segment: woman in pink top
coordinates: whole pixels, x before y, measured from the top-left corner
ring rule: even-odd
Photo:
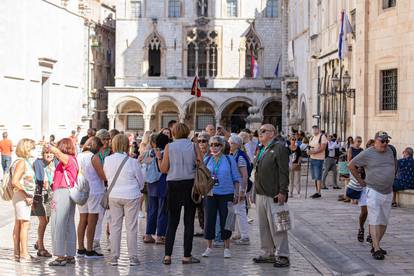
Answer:
[[[50,266],[64,266],[69,263],[73,264],[75,263],[76,245],[76,231],[74,219],[75,213],[75,203],[70,199],[69,187],[73,187],[76,181],[79,167],[75,157],[76,149],[70,138],[65,138],[58,142],[57,147],[55,147],[48,145],[49,150],[52,152],[59,161],[55,171],[52,185],[53,195],[53,199],[51,203],[52,212],[51,217],[52,239],[53,255],[58,256],[55,260],[49,263]],[[66,180],[65,171],[67,175],[68,181]]]

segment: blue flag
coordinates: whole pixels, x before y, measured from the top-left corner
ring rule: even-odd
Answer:
[[[277,78],[279,77],[279,70],[281,58],[281,55],[280,55],[277,65],[275,69],[275,72],[274,73]]]

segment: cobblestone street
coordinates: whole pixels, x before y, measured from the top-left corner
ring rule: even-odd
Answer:
[[[182,250],[182,228],[179,228],[173,256],[173,265],[164,267],[161,262],[164,252],[164,246],[143,244],[141,237],[144,230],[144,222],[140,221],[139,256],[141,265],[137,267],[130,267],[126,253],[126,238],[123,238],[121,259],[118,267],[110,267],[105,260],[85,260],[78,257],[76,265],[63,268],[50,268],[47,264],[49,258],[36,265],[26,265],[15,263],[12,259],[13,253],[11,236],[13,224],[13,210],[10,203],[1,202],[0,227],[1,234],[0,247],[0,275],[145,275],[149,274],[156,275],[414,275],[414,267],[412,260],[414,253],[414,220],[412,209],[393,209],[391,215],[391,222],[382,246],[389,252],[385,261],[375,261],[369,252],[370,246],[366,243],[361,244],[356,239],[359,210],[358,206],[335,201],[336,197],[343,190],[335,190],[324,191],[322,198],[317,200],[304,199],[304,195],[290,199],[289,203],[294,212],[295,228],[289,233],[289,238],[291,253],[291,267],[287,269],[276,269],[271,265],[260,265],[254,264],[251,259],[259,253],[260,244],[256,219],[253,223],[250,233],[251,245],[247,246],[232,245],[233,259],[222,259],[222,248],[215,249],[212,257],[202,259],[201,255],[205,248],[205,241],[201,238],[195,238],[193,254],[201,259],[201,264],[197,265],[183,266],[181,262]],[[35,254],[33,247],[35,239],[37,222],[35,218],[30,233],[30,241],[31,253]],[[103,252],[108,255],[106,239],[102,242]],[[46,238],[46,247],[50,249],[50,233]],[[312,193],[314,189],[309,189],[308,194]],[[48,227],[47,234],[51,232]]]

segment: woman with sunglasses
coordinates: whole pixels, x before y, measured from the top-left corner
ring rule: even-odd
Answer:
[[[44,244],[44,237],[45,231],[51,215],[51,210],[50,203],[52,199],[52,186],[55,169],[54,154],[48,151],[47,147],[43,147],[42,154],[42,158],[38,158],[33,164],[35,174],[36,188],[36,192],[33,199],[32,216],[37,216],[39,221],[38,230],[38,237],[36,242],[34,246],[37,251],[38,249],[37,255],[40,257],[52,257],[52,255],[45,249]]]
[[[219,136],[210,137],[210,150],[212,156],[205,159],[204,162],[211,173],[213,179],[215,184],[212,190],[205,200],[205,215],[206,219],[205,228],[205,238],[207,241],[207,248],[202,255],[204,258],[210,256],[212,252],[213,239],[215,238],[215,231],[217,212],[219,212],[221,233],[221,238],[224,242],[224,258],[231,258],[231,253],[229,248],[230,244],[230,239],[232,232],[225,229],[225,226],[228,213],[228,206],[231,204],[237,204],[238,202],[240,176],[237,165],[234,158],[223,154],[223,150],[225,145],[225,140]]]

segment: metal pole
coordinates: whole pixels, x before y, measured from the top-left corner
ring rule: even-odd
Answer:
[[[305,190],[305,199],[307,199],[308,187],[309,173],[309,169],[310,157],[308,157],[307,160],[307,173],[306,177]]]
[[[342,110],[343,110],[342,104],[343,96],[342,94],[344,93],[342,85],[342,59],[339,60],[340,78],[340,84],[339,88],[341,93],[340,95],[341,105],[341,110],[340,114],[341,120],[340,133],[341,137],[344,133],[343,130],[343,114]],[[342,138],[345,139],[345,137]]]
[[[194,101],[195,106],[194,111],[194,132],[198,131],[197,130],[197,126],[196,124],[197,118],[196,120],[197,108],[197,89],[196,87],[195,99],[195,103]]]

